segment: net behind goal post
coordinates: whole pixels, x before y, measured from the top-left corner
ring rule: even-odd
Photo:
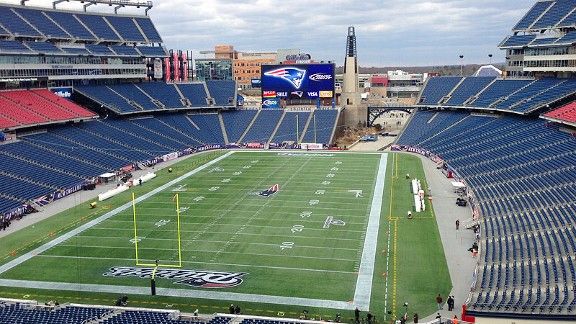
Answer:
[[[134,235],[133,242],[134,240],[136,266],[153,267],[176,268],[181,268],[182,266],[181,230],[180,221],[180,212],[179,193],[174,194],[172,201],[175,201],[175,211],[170,208],[176,215],[176,228],[173,235],[174,235],[173,239],[176,241],[177,245],[174,252],[177,252],[176,260],[165,260],[158,257],[152,258],[142,258],[141,243],[142,238],[139,234],[138,218],[139,218],[136,206],[135,194],[133,192],[132,195],[133,225]],[[148,250],[152,248],[145,248]]]

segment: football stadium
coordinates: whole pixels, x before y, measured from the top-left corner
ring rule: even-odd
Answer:
[[[0,5],[0,323],[57,323],[274,324],[335,322],[352,323],[570,323],[576,321],[576,2],[572,0],[537,0],[518,22],[510,21],[511,30],[497,46],[506,53],[505,70],[497,75],[442,75],[434,72],[423,81],[410,104],[398,101],[375,103],[365,98],[360,87],[355,27],[341,33],[346,42],[342,74],[334,62],[314,62],[308,54],[289,53],[284,61],[258,63],[257,78],[251,78],[257,103],[253,105],[241,78],[221,77],[222,58],[210,59],[207,78],[199,66],[208,59],[193,60],[191,51],[168,49],[154,22],[152,1],[102,0],[56,0],[47,7],[37,7],[22,3]],[[338,141],[358,125],[370,127],[386,116],[406,116],[397,133],[364,134],[349,146]],[[61,2],[78,2],[79,10],[60,9]],[[122,14],[125,7],[141,9],[140,14]],[[114,7],[114,13],[99,11],[98,6]],[[225,58],[231,66],[239,58]]]

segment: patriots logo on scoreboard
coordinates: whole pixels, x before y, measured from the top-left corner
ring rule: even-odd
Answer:
[[[259,195],[264,197],[268,197],[279,191],[279,184],[276,184],[274,185],[268,189],[263,191],[259,193]]]
[[[304,79],[306,75],[306,70],[304,70],[292,67],[282,67],[284,68],[279,68],[271,71],[265,72],[264,75],[276,78],[280,78],[286,81],[291,83],[295,89],[299,89],[301,86]]]

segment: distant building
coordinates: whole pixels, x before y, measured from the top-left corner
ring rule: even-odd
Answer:
[[[421,89],[425,79],[423,74],[413,74],[405,72],[406,71],[397,70],[395,71],[388,71],[387,76],[387,98],[417,98]]]
[[[233,62],[233,77],[239,87],[245,89],[252,88],[252,80],[259,80],[261,76],[261,66],[265,64],[271,64],[276,62],[277,56],[275,52],[262,53],[252,52],[238,52],[236,57]]]
[[[232,64],[232,60],[227,58],[202,58],[200,59],[195,59],[195,71],[196,79],[200,81],[211,80],[233,80]]]

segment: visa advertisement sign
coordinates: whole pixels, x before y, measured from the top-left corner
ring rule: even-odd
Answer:
[[[277,97],[289,99],[316,99],[334,93],[334,78],[335,68],[334,64],[291,64],[287,65],[262,65],[261,83],[263,98],[270,98],[270,96],[266,97],[264,94],[276,93]]]

